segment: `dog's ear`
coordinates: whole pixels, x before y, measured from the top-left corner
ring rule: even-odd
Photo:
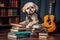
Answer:
[[[37,12],[39,8],[38,7],[35,3],[34,5]]]
[[[22,12],[26,12],[25,7],[24,7],[20,10],[22,10]]]

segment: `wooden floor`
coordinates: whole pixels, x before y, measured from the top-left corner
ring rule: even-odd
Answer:
[[[48,40],[60,40],[60,34],[53,34],[48,36]]]
[[[49,35],[48,38],[45,38],[45,37],[38,39],[40,38],[20,38],[16,40],[60,40],[60,34],[51,34],[53,35]]]

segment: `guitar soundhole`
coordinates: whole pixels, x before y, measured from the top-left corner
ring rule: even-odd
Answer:
[[[51,21],[50,20],[49,25],[51,25]]]
[[[51,22],[49,18],[48,21],[49,25],[51,25]]]

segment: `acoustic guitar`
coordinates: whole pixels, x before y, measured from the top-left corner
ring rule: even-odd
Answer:
[[[54,3],[54,0],[50,0],[49,12],[49,14],[45,16],[44,17],[44,23],[43,24],[47,31],[47,32],[51,32],[55,31],[56,27],[55,22],[54,24],[54,20],[55,18],[53,14],[52,16],[52,3]]]

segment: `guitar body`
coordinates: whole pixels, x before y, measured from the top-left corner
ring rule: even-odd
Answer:
[[[50,15],[50,17],[48,18],[48,15],[47,15],[44,17],[44,23],[43,24],[47,31],[47,32],[53,32],[56,29],[56,27],[54,22],[54,18],[55,18],[54,15]],[[50,19],[50,20],[49,19]],[[49,20],[49,21],[48,21]]]

